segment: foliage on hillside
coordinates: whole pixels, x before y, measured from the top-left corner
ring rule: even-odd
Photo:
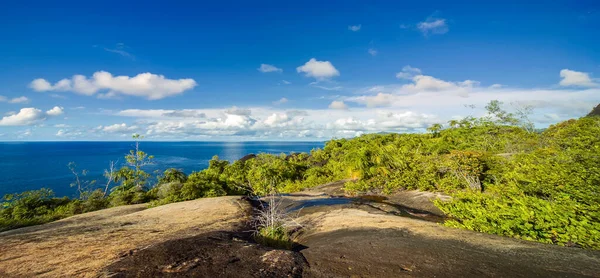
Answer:
[[[554,125],[542,132],[537,132],[527,117],[528,109],[519,110],[514,114],[503,110],[500,102],[494,100],[486,107],[489,115],[479,118],[471,117],[450,121],[446,126],[432,125],[427,134],[370,134],[351,139],[340,139],[328,141],[323,148],[306,153],[286,155],[259,154],[255,157],[230,163],[213,156],[208,168],[187,176],[177,169],[169,169],[157,178],[157,185],[151,186],[150,175],[144,172],[142,166],[151,162],[151,157],[137,149],[127,156],[128,165],[118,170],[110,179],[115,186],[107,193],[86,194],[79,200],[55,198],[48,191],[38,191],[8,196],[0,213],[0,227],[12,227],[49,221],[73,214],[109,206],[146,202],[157,205],[200,198],[234,194],[262,195],[291,192],[333,181],[349,180],[344,187],[350,192],[371,191],[389,193],[399,190],[414,189],[444,192],[453,196],[450,202],[437,201],[436,205],[451,218],[445,225],[477,231],[554,244],[600,249],[600,149],[600,117],[587,117],[570,120]]]
[[[599,104],[586,116],[589,117],[596,116],[600,116],[600,104]]]

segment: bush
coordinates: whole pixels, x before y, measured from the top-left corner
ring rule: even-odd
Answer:
[[[468,229],[470,230],[553,244],[600,249],[600,209],[596,206],[590,206],[576,202],[567,195],[557,196],[552,200],[548,200],[526,195],[515,184],[499,187],[487,193],[469,192],[462,192],[454,195],[454,199],[449,202],[436,202],[437,206],[452,219],[445,222],[446,226]]]
[[[172,183],[173,182],[179,183],[183,183],[187,180],[187,176],[180,170],[172,168],[165,170],[162,176],[160,176],[158,180],[158,184]]]
[[[288,234],[287,230],[282,226],[275,226],[273,227],[268,227],[260,228],[255,236],[255,240],[259,243],[263,245],[275,248],[286,249],[292,249],[293,245],[293,242]]]
[[[54,197],[53,190],[43,188],[39,190],[28,191],[17,194],[8,194],[3,197],[2,202],[2,207],[0,210],[0,231],[44,223],[70,216],[78,212],[78,206],[67,197],[59,198]]]

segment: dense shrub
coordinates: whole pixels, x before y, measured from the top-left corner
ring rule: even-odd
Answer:
[[[187,176],[180,170],[172,168],[171,168],[164,171],[163,175],[158,178],[158,184],[162,184],[174,182],[180,183],[184,183],[187,179]]]
[[[436,205],[453,219],[445,222],[446,226],[461,228],[482,232],[554,244],[600,249],[600,212],[597,206],[591,206],[577,202],[565,194],[549,199],[544,199],[528,195],[512,183],[507,185],[499,186],[485,193],[473,192],[461,192],[454,195],[454,200],[450,202],[437,202]]]
[[[0,209],[0,231],[49,222],[83,212],[93,210],[94,203],[88,202],[82,202],[78,200],[72,200],[66,197],[59,198],[55,197],[53,191],[49,189],[42,188],[38,190],[28,191],[17,194],[8,194],[3,197],[2,202],[2,206]]]

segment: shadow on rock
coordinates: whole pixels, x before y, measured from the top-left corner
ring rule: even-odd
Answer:
[[[131,254],[125,254],[121,259],[105,268],[102,274],[106,277],[302,277],[305,270],[308,266],[303,256],[297,252],[270,248],[248,241],[250,235],[246,233],[215,232],[187,238],[172,240],[140,250]]]

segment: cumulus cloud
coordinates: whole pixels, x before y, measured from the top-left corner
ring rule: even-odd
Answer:
[[[328,107],[331,109],[346,109],[348,108],[346,104],[342,101],[332,101]]]
[[[379,85],[361,89],[346,95],[335,96],[335,101],[330,103],[328,108],[320,109],[290,110],[274,106],[262,107],[243,107],[171,110],[167,109],[131,109],[106,113],[113,114],[114,117],[130,117],[132,121],[123,120],[122,124],[102,126],[96,133],[105,136],[132,133],[133,127],[138,127],[135,131],[157,140],[222,140],[301,139],[323,139],[349,137],[375,132],[422,132],[434,123],[445,123],[451,119],[459,119],[467,115],[478,116],[486,115],[483,107],[490,101],[495,99],[503,101],[507,110],[524,105],[533,105],[535,113],[531,118],[540,127],[563,120],[584,115],[600,101],[600,88],[554,88],[546,89],[514,88],[507,86],[483,86],[479,82],[471,80],[458,81],[446,80],[426,75],[415,68],[406,68],[403,72],[411,74],[397,84]],[[112,133],[107,131],[111,129],[121,131]],[[351,109],[346,109],[348,104],[353,104]],[[464,108],[473,104],[475,108]]]
[[[122,124],[116,124],[105,126],[99,126],[95,129],[105,132],[110,133],[127,133],[132,132],[138,129],[138,127],[136,126],[129,126],[125,123],[120,123]]]
[[[379,92],[381,93],[378,93],[374,96],[365,96],[354,98],[354,101],[360,104],[364,104],[368,107],[379,107],[390,106],[394,98],[394,96],[390,94]]]
[[[226,114],[244,116],[250,116],[251,112],[251,110],[249,109],[239,108],[235,106],[233,106],[233,107],[226,110],[225,112]]]
[[[447,33],[449,29],[447,24],[446,19],[429,17],[425,21],[417,23],[417,29],[422,32],[424,36],[427,36],[431,34],[443,34]]]
[[[34,79],[30,84],[30,88],[32,88],[34,90],[39,92],[53,90],[54,88],[49,82],[44,79],[40,78],[36,79]]]
[[[596,87],[600,85],[593,81],[589,74],[584,72],[580,72],[567,69],[562,69],[560,72],[561,81],[560,81],[559,85],[564,86],[568,86],[591,87]]]
[[[36,108],[22,108],[19,112],[15,113],[11,113],[0,120],[0,126],[24,126],[38,124],[44,121],[49,117],[60,115],[63,113],[63,109],[60,107],[55,107],[45,112]]]
[[[273,72],[280,72],[284,71],[280,68],[277,68],[276,66],[268,64],[261,64],[261,65],[257,70],[264,73]]]
[[[282,128],[296,128],[302,125],[305,116],[309,115],[303,111],[292,110],[294,111],[289,111],[282,113],[273,113],[267,117],[264,121],[260,122],[253,128],[258,129],[263,125],[267,126],[269,128],[275,128],[273,127]]]
[[[56,106],[46,112],[47,115],[52,116],[56,116],[61,115],[65,112],[64,111],[63,107],[60,107]]]
[[[409,109],[413,111],[432,112],[441,117],[442,123],[453,117],[470,115],[475,111],[479,113],[485,113],[484,107],[490,100],[499,100],[504,102],[508,110],[515,109],[520,105],[530,105],[534,107],[537,115],[549,114],[558,115],[563,119],[583,116],[596,104],[600,101],[600,88],[595,87],[560,89],[545,89],[515,88],[494,84],[490,86],[483,86],[477,81],[472,80],[456,81],[450,81],[422,74],[420,70],[413,68],[407,68],[400,73],[400,78],[411,80],[408,84],[379,85],[358,90],[354,95],[338,97],[342,100],[363,105],[368,108],[387,107],[399,109]],[[533,120],[540,124],[547,124],[547,119],[538,117]],[[476,109],[471,111],[464,106],[476,105]]]
[[[278,100],[273,102],[274,105],[279,105],[284,104],[288,102],[288,99],[284,97]]]
[[[84,135],[85,134],[83,131],[77,130],[75,130],[59,129],[55,135],[55,136],[60,137],[71,138],[80,137]]]
[[[71,91],[76,93],[90,96],[100,92],[107,92],[100,95],[104,97],[113,97],[120,95],[142,97],[151,100],[159,99],[180,94],[195,87],[198,84],[192,79],[168,79],[163,76],[150,73],[142,73],[133,77],[125,76],[113,76],[110,72],[98,71],[93,74],[90,79],[82,75],[76,75],[69,79],[63,79],[57,82],[53,85],[49,82],[41,78],[33,80],[30,84],[30,88],[36,91],[42,92],[47,91]]]
[[[406,89],[416,91],[438,91],[454,89],[471,87],[478,83],[475,81],[467,80],[460,82],[451,82],[442,80],[431,76],[421,75],[417,75],[411,79],[415,82],[412,84],[408,84],[403,87]]]
[[[361,24],[357,25],[352,25],[348,26],[348,30],[355,32],[360,31],[361,27]]]
[[[207,114],[198,111],[196,110],[189,109],[185,109],[183,110],[179,110],[166,112],[161,115],[168,117],[185,118],[205,118]]]
[[[404,110],[392,109],[384,109],[358,108],[354,110],[341,109],[307,110],[283,110],[271,108],[255,107],[244,109],[251,110],[251,113],[232,113],[231,109],[199,109],[198,111],[206,114],[206,118],[171,119],[167,117],[155,115],[165,114],[163,110],[124,110],[117,113],[117,115],[128,115],[136,118],[136,122],[143,123],[141,128],[146,130],[145,134],[151,138],[194,138],[198,139],[233,138],[265,139],[272,138],[318,138],[349,137],[359,135],[367,132],[392,131],[409,131],[426,127],[433,121],[434,117],[428,117],[416,112],[410,117],[406,116],[402,117],[395,114],[404,115]]]
[[[415,75],[419,75],[421,74],[421,70],[418,68],[414,68],[409,65],[407,65],[403,67],[401,72],[398,72],[396,75],[397,78],[402,79],[412,79]]]
[[[304,73],[308,77],[312,77],[318,80],[325,80],[340,75],[339,71],[333,66],[331,62],[327,61],[319,61],[314,58],[312,58],[302,66],[297,67],[297,73]]]
[[[468,80],[456,82],[445,81],[428,75],[423,75],[421,70],[408,65],[403,67],[402,71],[396,74],[396,78],[410,80],[413,82],[402,86],[403,90],[416,92],[423,91],[447,91],[465,97],[470,92],[473,87],[479,86],[479,82],[472,80]],[[497,89],[499,87],[492,85]]]
[[[13,104],[29,103],[29,99],[28,98],[24,96],[12,98],[8,98],[4,96],[0,96],[0,102],[5,102]]]

